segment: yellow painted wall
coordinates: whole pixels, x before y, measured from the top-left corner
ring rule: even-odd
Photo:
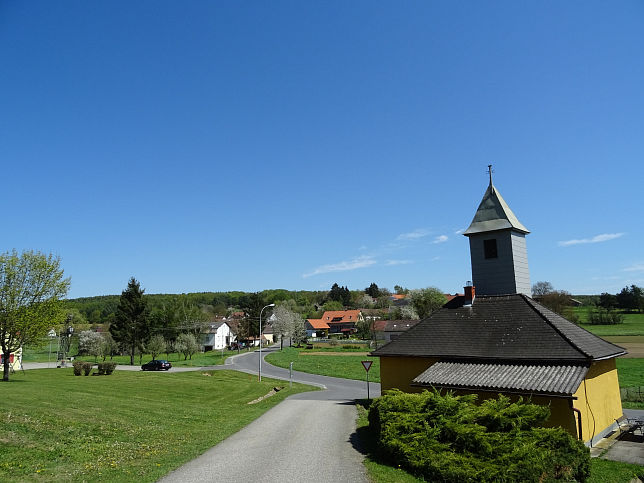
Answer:
[[[582,436],[584,441],[588,441],[615,422],[623,414],[622,410],[615,359],[596,362],[592,365],[574,396],[578,399],[572,401],[574,407],[580,410],[582,415]],[[438,360],[433,358],[399,357],[380,357],[381,390],[397,388],[405,392],[421,392],[423,388],[411,386],[411,381]],[[563,398],[552,398],[541,396],[535,396],[530,400],[534,403],[548,405],[551,410],[551,416],[546,425],[551,427],[558,426],[562,427],[577,437],[577,417],[570,407],[569,399]],[[496,397],[498,393],[477,392],[480,400],[492,397]],[[458,395],[472,392],[457,391]],[[518,396],[509,394],[513,399]],[[528,399],[529,395],[523,398]]]
[[[408,357],[380,357],[380,368],[381,390],[384,391],[390,389],[397,388],[405,392],[422,392],[422,388],[410,386],[413,379],[418,376],[438,360],[434,358]]]
[[[615,419],[620,418],[623,414],[620,395],[618,377],[615,358],[603,361],[598,361],[591,366],[584,380],[574,395],[578,398],[574,403],[575,407],[582,412],[582,435],[584,441],[588,441],[603,430],[615,423]]]

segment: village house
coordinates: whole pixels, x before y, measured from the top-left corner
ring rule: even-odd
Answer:
[[[344,310],[342,311],[325,311],[321,320],[329,325],[329,334],[342,334],[348,337],[351,334],[357,332],[356,323],[365,321],[360,310]]]
[[[306,333],[308,338],[324,338],[328,337],[329,329],[329,325],[322,319],[306,319],[305,322]]]
[[[235,337],[231,330],[231,328],[227,322],[222,320],[220,321],[214,321],[208,324],[202,332],[202,347],[204,351],[219,350],[228,347],[235,339]]]
[[[382,390],[397,388],[411,393],[430,388],[453,391],[458,394],[475,393],[481,400],[502,393],[515,398],[520,396],[535,403],[548,405],[552,411],[548,425],[561,426],[583,441],[594,442],[614,428],[615,421],[623,416],[615,358],[626,353],[624,349],[601,339],[532,300],[525,237],[529,232],[518,220],[493,184],[490,173],[490,183],[471,224],[464,234],[469,238],[473,284],[467,284],[464,295],[452,298],[446,305],[371,354],[380,357]]]

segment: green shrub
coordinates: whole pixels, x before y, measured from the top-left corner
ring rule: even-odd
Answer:
[[[74,374],[75,376],[79,376],[82,374],[86,376],[87,376],[91,373],[92,367],[92,363],[84,361],[74,361],[73,364],[73,368]]]
[[[329,345],[333,347],[337,346],[339,343],[337,339],[333,338],[332,337],[329,341]]]
[[[380,456],[393,465],[399,465],[429,481],[544,481],[558,479],[583,481],[588,477],[590,469],[590,456],[587,448],[561,428],[539,428],[550,415],[549,408],[524,402],[520,399],[515,402],[500,394],[497,399],[488,399],[477,405],[475,395],[455,396],[450,393],[442,395],[436,391],[426,391],[420,394],[408,394],[394,389],[372,403],[369,413],[370,428],[376,437]]]
[[[624,316],[622,313],[618,312],[612,310],[599,307],[597,310],[590,310],[588,316],[588,323],[592,325],[613,325],[620,324],[624,322]]]
[[[115,362],[111,362],[107,361],[109,362],[102,362],[98,364],[98,374],[101,375],[111,375],[114,370],[117,364]]]

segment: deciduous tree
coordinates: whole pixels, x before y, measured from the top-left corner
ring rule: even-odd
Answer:
[[[284,305],[279,305],[273,309],[273,315],[275,318],[273,325],[274,334],[280,337],[280,349],[283,349],[283,339],[285,336],[289,336],[293,328],[295,318],[300,316],[288,308]]]
[[[95,359],[101,354],[102,350],[103,337],[100,333],[90,330],[82,331],[79,336],[79,353],[84,354],[94,355]]]
[[[188,333],[183,333],[178,336],[175,345],[175,349],[179,352],[184,354],[184,360],[187,360],[188,358],[192,359],[192,355],[199,350],[199,345],[196,338],[194,334]]]
[[[146,349],[151,355],[154,361],[158,355],[162,353],[166,350],[166,342],[162,334],[154,334],[146,344]]]
[[[60,265],[60,258],[32,251],[18,252],[14,250],[0,255],[0,347],[2,351],[4,364],[3,381],[9,381],[10,354],[25,344],[38,340],[53,326],[63,322],[65,314],[58,301],[65,296],[69,288],[70,278],[64,278],[64,272]]]
[[[299,346],[301,342],[305,340],[307,335],[306,332],[305,322],[298,313],[294,315],[292,322],[291,332],[291,337],[294,343]]]
[[[550,293],[554,291],[554,287],[550,282],[546,281],[539,281],[532,285],[532,295],[536,297],[542,296]]]
[[[429,288],[411,290],[408,295],[412,306],[421,320],[429,316],[434,311],[442,307],[448,300],[440,289],[433,287],[427,287]]]

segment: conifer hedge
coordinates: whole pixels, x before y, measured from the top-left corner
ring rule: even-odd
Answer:
[[[550,415],[549,408],[519,400],[514,402],[502,395],[476,404],[476,395],[456,396],[450,393],[442,395],[436,391],[428,391],[418,394],[409,394],[393,389],[373,402],[369,412],[369,425],[377,440],[380,456],[392,466],[400,466],[417,475],[434,482],[474,481],[479,482],[506,481],[539,482],[559,479],[585,481],[590,473],[590,456],[588,448],[561,428],[546,428],[540,427]]]

